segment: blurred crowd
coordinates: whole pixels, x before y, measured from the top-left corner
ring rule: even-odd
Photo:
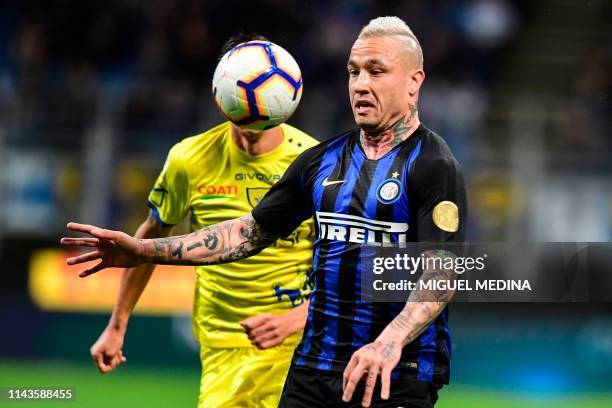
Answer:
[[[125,146],[163,151],[176,140],[221,120],[211,103],[210,83],[221,46],[228,37],[240,31],[264,34],[290,51],[301,65],[305,83],[304,103],[292,121],[323,140],[351,126],[347,101],[345,65],[350,47],[360,29],[369,19],[379,15],[398,15],[409,23],[421,41],[425,54],[428,85],[423,110],[441,133],[448,129],[461,133],[470,133],[486,112],[489,88],[496,75],[496,52],[503,50],[520,26],[520,7],[505,0],[483,0],[472,2],[396,2],[324,0],[306,1],[269,0],[258,2],[177,0],[87,2],[57,0],[4,3],[0,12],[0,106],[13,126],[7,134],[10,143],[26,146],[33,144],[78,149],[83,134],[105,106],[119,113],[117,127],[126,136]]]
[[[0,3],[0,153],[9,152],[0,181],[0,205],[8,215],[4,230],[37,233],[40,222],[55,222],[58,230],[66,218],[98,212],[94,220],[133,231],[145,210],[142,204],[170,146],[186,136],[196,134],[223,120],[211,97],[211,79],[223,43],[237,32],[259,32],[289,50],[301,66],[304,80],[303,100],[290,123],[323,140],[354,126],[348,102],[346,63],[350,47],[361,27],[378,15],[398,15],[410,25],[423,46],[427,77],[421,94],[420,118],[448,141],[466,171],[472,202],[480,224],[473,229],[490,232],[486,236],[506,236],[513,217],[530,209],[519,200],[529,194],[525,181],[530,171],[544,177],[545,168],[526,165],[523,150],[533,153],[532,159],[562,170],[582,166],[612,169],[603,153],[612,146],[609,135],[612,37],[604,24],[602,35],[595,20],[610,9],[603,0],[557,4],[547,0],[380,1],[370,0],[265,0],[254,2],[235,0],[113,0],[90,2],[71,0],[25,1]],[[582,35],[580,42],[565,44],[557,34],[564,31],[569,39]],[[548,77],[561,78],[548,89],[540,89]],[[529,136],[521,130],[534,127],[537,122],[537,135]],[[520,137],[537,140],[538,144],[519,143]],[[580,150],[594,151],[595,157],[576,154]],[[605,225],[612,225],[612,203],[610,213]],[[527,67],[542,71],[534,77]],[[579,204],[568,203],[568,212]],[[560,191],[565,201],[570,192]],[[565,22],[574,21],[573,31]]]

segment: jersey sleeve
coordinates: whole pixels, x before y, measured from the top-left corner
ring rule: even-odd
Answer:
[[[189,206],[189,192],[186,172],[185,171],[179,144],[176,144],[170,151],[163,168],[154,185],[148,197],[147,204],[151,209],[156,220],[164,227],[176,225],[182,221],[188,210]]]
[[[418,242],[462,242],[465,238],[465,232],[467,212],[467,204],[464,180],[462,171],[455,158],[438,157],[416,163],[414,174],[418,204],[417,218],[418,236]]]
[[[304,172],[309,160],[309,150],[306,150],[289,166],[282,177],[259,202],[252,212],[254,218],[266,231],[283,238],[289,235],[304,221],[312,217],[312,198],[306,191]]]

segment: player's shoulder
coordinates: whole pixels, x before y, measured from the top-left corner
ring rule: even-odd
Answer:
[[[437,164],[458,165],[458,162],[444,138],[421,123],[418,132],[420,133],[421,141],[420,151],[416,161],[418,163]]]
[[[456,174],[460,175],[463,173],[460,165],[443,137],[423,125],[419,127],[420,137],[420,151],[413,165],[410,170],[411,175],[415,181],[428,182],[450,174]]]
[[[192,160],[196,160],[204,156],[212,149],[220,148],[226,139],[231,127],[230,122],[224,122],[210,129],[198,134],[186,137],[171,147],[169,156],[175,161],[188,162]],[[216,154],[214,151],[209,154]]]
[[[319,144],[319,141],[313,137],[309,135],[303,131],[285,123],[280,125],[283,132],[285,136],[285,139],[290,147],[296,151],[301,152],[318,144]]]
[[[231,122],[224,122],[216,126],[201,133],[186,137],[179,142],[174,146],[179,146],[179,149],[188,150],[192,148],[204,145],[208,145],[215,144],[219,139],[223,139],[227,136],[230,131],[231,127]]]

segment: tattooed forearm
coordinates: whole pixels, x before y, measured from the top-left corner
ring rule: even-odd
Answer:
[[[182,256],[184,243],[181,239],[180,241],[179,239],[177,247],[171,252],[171,256],[176,258],[181,260]]]
[[[216,234],[217,233],[212,233],[212,232],[205,236],[203,242],[206,247],[207,248],[211,250],[215,250],[217,246],[218,242],[218,238]]]
[[[399,332],[404,340],[403,343],[408,344],[418,337],[439,314],[454,295],[454,290],[422,290],[414,290],[410,295],[404,308],[388,326],[392,330]],[[454,279],[455,275],[453,269],[440,267],[442,268],[432,268],[424,270],[420,280],[424,282],[432,280],[444,280],[449,281]],[[448,252],[434,251],[426,251],[425,254],[428,258],[455,256]],[[449,287],[454,286],[447,284],[439,286]],[[439,266],[445,263],[440,261]]]
[[[195,242],[187,247],[187,251],[189,251],[193,250],[202,246],[202,243],[200,242]]]
[[[144,240],[144,261],[161,264],[204,265],[232,262],[256,254],[274,242],[278,237],[268,233],[256,222],[252,216],[248,215],[239,219],[229,220],[203,229],[188,235],[173,237],[162,239]]]

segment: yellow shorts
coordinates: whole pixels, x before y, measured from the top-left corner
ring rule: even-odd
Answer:
[[[233,407],[248,408],[252,407],[263,408],[276,408],[278,404],[295,346],[285,346],[281,345],[267,350],[261,350],[254,348],[241,348],[225,349],[201,347],[200,354],[202,365],[202,374],[198,404],[199,408],[229,408]]]

